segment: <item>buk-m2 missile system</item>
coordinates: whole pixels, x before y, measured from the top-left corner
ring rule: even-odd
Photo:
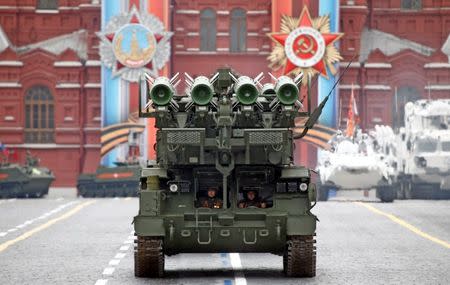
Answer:
[[[318,170],[320,178],[319,193],[319,201],[326,201],[328,198],[329,189],[360,190],[376,189],[376,196],[383,202],[391,202],[395,199],[396,177],[396,169],[395,164],[390,153],[390,146],[387,141],[382,140],[382,136],[394,136],[391,128],[384,126],[378,126],[371,136],[365,133],[360,133],[354,138],[346,138],[341,135],[337,135],[332,143],[333,147],[333,151],[324,151],[321,156],[319,162]]]
[[[397,195],[399,199],[408,199],[412,198],[425,199],[450,199],[450,99],[440,99],[438,100],[419,100],[415,102],[410,102],[405,105],[405,127],[400,130],[397,144],[398,146],[399,160],[398,164],[402,167],[399,176],[400,184]]]
[[[147,77],[146,105],[139,109],[142,117],[154,117],[157,129],[156,163],[143,169],[140,180],[139,213],[133,220],[137,238],[135,248],[135,275],[139,277],[161,277],[164,273],[164,256],[192,252],[206,253],[217,252],[266,252],[282,255],[285,275],[296,277],[315,277],[316,260],[315,243],[316,216],[310,212],[316,202],[315,184],[311,182],[311,170],[293,163],[293,135],[291,129],[296,117],[310,115],[300,111],[302,105],[298,100],[300,78],[292,79],[285,77],[278,78],[274,86],[266,85],[262,94],[260,80],[262,75],[252,78],[238,75],[229,69],[221,69],[211,78],[202,76],[192,79],[187,74],[188,96],[176,96],[173,84],[176,79],[160,78],[154,79]],[[320,108],[315,110],[305,125],[310,129],[321,113],[325,100]]]
[[[50,185],[54,179],[53,173],[47,168],[39,166],[39,159],[33,157],[29,151],[27,151],[26,165],[12,164],[6,161],[0,163],[0,198],[40,198],[48,194]]]

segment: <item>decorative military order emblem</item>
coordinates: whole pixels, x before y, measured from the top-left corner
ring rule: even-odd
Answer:
[[[295,18],[284,15],[281,24],[281,32],[267,34],[276,44],[272,52],[268,58],[270,62],[269,67],[273,69],[278,69],[283,67],[283,74],[287,75],[291,73],[295,75],[301,73],[305,74],[303,82],[306,83],[310,77],[318,73],[326,78],[328,77],[327,68],[334,74],[337,72],[333,65],[342,59],[336,47],[332,44],[344,35],[340,33],[330,33],[330,27],[329,18],[326,16],[312,20],[308,10],[305,6],[302,12],[300,18]]]
[[[113,76],[119,76],[128,81],[137,82],[140,75],[144,72],[146,72],[156,77],[158,76],[158,70],[164,67],[170,57],[170,44],[169,40],[173,33],[165,31],[162,22],[156,17],[150,14],[138,12],[134,6],[129,13],[125,13],[112,17],[103,31],[97,34],[101,40],[100,49],[101,60],[108,68],[112,68]]]

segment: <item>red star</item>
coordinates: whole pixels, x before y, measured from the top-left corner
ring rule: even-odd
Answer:
[[[312,21],[309,11],[306,6],[303,9],[299,19],[299,23],[298,27],[308,27],[313,28]],[[340,38],[344,34],[338,33],[322,33],[325,43],[325,48],[331,45]],[[282,45],[284,47],[286,44],[286,40],[290,34],[284,33],[272,33],[268,36],[277,43]],[[323,57],[321,60],[312,67],[323,76],[327,78],[327,74],[326,63]],[[286,75],[290,73],[295,69],[300,66],[295,65],[286,55],[286,63],[284,67],[283,74]],[[302,43],[297,42],[293,44],[295,49],[296,50],[302,47]],[[301,59],[305,59],[305,54],[297,54],[295,55]]]

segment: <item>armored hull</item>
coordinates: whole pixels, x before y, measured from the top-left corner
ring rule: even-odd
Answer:
[[[397,195],[401,199],[450,199],[450,106],[450,99],[440,99],[436,100],[419,100],[415,102],[408,102],[405,106],[405,127],[401,129],[398,138],[398,145],[399,163],[402,167],[399,177],[401,183]]]
[[[211,79],[201,76],[194,79],[187,76],[190,88],[188,96],[174,96],[173,79],[159,78],[150,81],[146,97],[151,100],[145,106],[152,106],[154,111],[141,112],[141,116],[154,117],[157,129],[156,148],[156,163],[143,168],[141,172],[139,198],[139,212],[133,221],[137,238],[135,249],[135,275],[139,277],[162,277],[164,273],[164,256],[181,253],[208,252],[267,252],[282,255],[284,270],[287,276],[298,277],[315,277],[315,242],[316,216],[310,211],[315,204],[316,198],[315,184],[310,181],[310,169],[293,164],[293,134],[291,128],[295,126],[294,118],[308,114],[299,112],[301,104],[298,100],[299,90],[295,81],[287,77],[279,78],[272,89],[261,94],[258,88],[259,80],[237,75],[228,69],[221,69]],[[308,120],[308,126],[315,125]]]
[[[139,165],[135,164],[131,165],[122,164],[115,167],[101,167],[97,168],[96,173],[90,174],[81,174],[78,179],[77,184],[78,195],[84,197],[128,197],[137,196],[138,187],[139,185],[140,169]]]
[[[384,176],[383,173],[383,168],[379,161],[371,157],[360,155],[341,155],[337,154],[330,159],[330,165],[320,168],[321,180],[325,182],[324,184],[334,185],[336,188],[350,190],[357,190],[375,188]]]
[[[432,199],[450,199],[450,131],[445,130],[441,131],[433,131],[425,132],[417,136],[413,146],[412,151],[407,153],[405,164],[405,172],[407,175],[403,177],[403,190],[402,194],[406,196],[401,198]]]
[[[34,198],[40,198],[48,194],[50,185],[54,179],[54,176],[51,171],[46,168],[42,167],[21,166],[17,164],[11,164],[7,165],[0,166],[0,198],[23,198],[27,197]]]
[[[320,174],[320,182],[319,199],[323,201],[328,200],[328,193],[330,189],[361,190],[376,188],[378,197],[384,202],[391,202],[395,199],[396,174],[392,156],[387,150],[392,140],[381,139],[375,143],[374,139],[365,134],[361,134],[362,139],[356,139],[355,142],[345,139],[335,144],[335,152],[325,152],[320,159],[318,170]],[[394,135],[391,129],[386,130],[385,127],[377,127],[376,132],[379,136],[387,131],[389,135]]]

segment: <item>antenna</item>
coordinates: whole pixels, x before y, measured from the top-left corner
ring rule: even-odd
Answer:
[[[314,125],[320,116],[324,107],[332,93],[336,87],[340,82],[356,56],[356,54],[355,54],[347,65],[346,67],[341,73],[337,81],[336,81],[326,97],[325,97],[319,105],[313,112],[306,122],[304,128],[302,132],[297,138],[301,138],[305,136],[307,134],[308,130],[314,127]]]

